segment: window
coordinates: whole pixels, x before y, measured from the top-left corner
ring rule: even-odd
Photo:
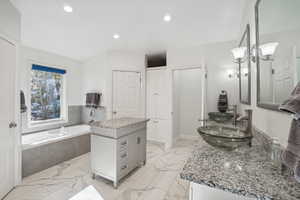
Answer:
[[[64,76],[66,72],[65,70],[57,69],[33,64],[31,72],[31,82],[30,86],[31,92],[31,122],[45,122],[55,120],[63,120],[64,118]]]

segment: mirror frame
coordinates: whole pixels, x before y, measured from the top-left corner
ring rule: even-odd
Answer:
[[[247,42],[247,53],[248,71],[248,97],[246,101],[243,101],[242,98],[242,90],[241,69],[241,63],[239,63],[239,91],[240,101],[242,104],[251,105],[251,48],[250,31],[250,26],[251,25],[247,24],[246,29],[239,44],[239,47],[241,47],[245,39],[247,39],[246,44]]]
[[[260,75],[260,66],[259,47],[260,43],[259,26],[259,6],[262,0],[257,0],[256,4],[255,5],[255,19],[256,37],[256,45],[255,43],[256,53],[255,58],[257,70],[257,76],[256,74],[257,80],[257,105],[258,107],[270,110],[281,112],[279,109],[280,104],[265,103],[261,102],[260,99],[260,84],[261,80]]]

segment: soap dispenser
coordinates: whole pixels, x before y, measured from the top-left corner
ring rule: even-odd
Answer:
[[[222,90],[220,96],[219,94],[218,104],[218,108],[219,112],[224,113],[228,110],[228,101],[227,92],[224,90]]]

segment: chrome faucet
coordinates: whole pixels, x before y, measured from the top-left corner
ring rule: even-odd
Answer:
[[[232,105],[231,107],[233,108],[229,109],[228,110],[228,111],[232,111],[234,116],[233,119],[233,121],[232,122],[234,127],[238,126],[237,125],[237,105]]]
[[[252,129],[252,111],[253,113],[252,109],[246,109],[245,111],[246,115],[244,116],[239,117],[239,118],[236,120],[240,122],[247,121],[247,126],[245,131],[247,135],[248,135],[252,137],[253,136]],[[250,145],[251,147],[251,144]]]

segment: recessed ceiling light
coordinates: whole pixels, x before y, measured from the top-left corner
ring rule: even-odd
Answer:
[[[68,13],[69,13],[73,12],[73,8],[69,5],[64,5],[64,11]]]
[[[113,37],[115,39],[119,39],[120,37],[120,35],[116,34],[114,34]]]
[[[164,19],[165,22],[170,22],[172,18],[170,14],[165,14],[163,19]]]

